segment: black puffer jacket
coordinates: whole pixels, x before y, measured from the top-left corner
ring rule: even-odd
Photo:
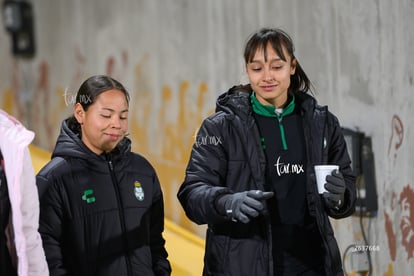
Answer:
[[[163,197],[156,173],[150,163],[141,156],[130,151],[130,141],[126,138],[109,154],[97,155],[90,151],[64,121],[51,161],[37,174],[37,182],[40,195],[40,230],[51,275],[109,275],[170,275],[171,269],[164,246],[165,242],[162,236],[164,225]]]
[[[196,143],[193,147],[184,182],[178,193],[178,197],[188,217],[198,224],[208,224],[206,243],[204,275],[273,275],[273,263],[270,219],[267,212],[247,224],[229,221],[216,210],[215,202],[218,196],[223,194],[257,189],[264,190],[266,162],[260,142],[259,132],[253,116],[250,101],[251,88],[247,86],[232,87],[232,89],[218,98],[216,113],[205,119],[197,135]],[[324,259],[326,275],[343,275],[340,254],[328,216],[335,218],[342,218],[353,214],[356,196],[355,187],[355,178],[352,172],[346,146],[337,118],[324,107],[318,106],[312,97],[304,93],[295,94],[296,104],[300,106],[303,119],[307,156],[306,172],[307,176],[306,186],[308,207],[311,216],[315,217],[326,254]],[[339,211],[325,209],[314,180],[314,164],[338,164],[346,182],[345,204]]]

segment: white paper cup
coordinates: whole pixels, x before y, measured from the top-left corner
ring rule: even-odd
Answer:
[[[338,165],[317,165],[313,167],[315,168],[315,170],[316,180],[319,194],[324,194],[322,193],[327,192],[324,186],[326,182],[326,177],[327,175],[331,175],[332,171],[340,169]]]

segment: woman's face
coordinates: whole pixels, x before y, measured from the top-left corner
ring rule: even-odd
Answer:
[[[91,150],[98,155],[103,153],[112,151],[116,146],[124,137],[127,132],[128,126],[128,104],[124,93],[118,90],[109,90],[102,93],[97,97],[95,102],[85,111],[79,102],[76,104],[74,114],[81,127],[83,143]]]
[[[252,61],[246,64],[246,71],[252,88],[255,92],[259,102],[265,105],[273,105],[278,108],[283,107],[287,100],[288,89],[290,85],[290,76],[295,73],[296,64],[296,60],[292,60],[284,47],[283,49],[286,61],[281,59],[269,43],[266,48],[267,54],[266,62],[263,49],[258,49],[256,52]]]

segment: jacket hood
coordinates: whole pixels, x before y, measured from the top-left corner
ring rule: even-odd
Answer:
[[[252,90],[249,84],[247,85],[242,85],[234,86],[224,93],[219,96],[216,102],[216,113],[221,111],[231,115],[235,115],[245,119],[250,113],[251,115],[252,110],[250,102],[250,95]]]
[[[52,158],[57,156],[64,157],[74,157],[82,159],[94,159],[105,160],[105,153],[98,155],[93,152],[81,141],[80,134],[73,130],[68,126],[68,120],[71,119],[67,119],[62,122],[59,136],[58,136],[55,148],[52,154]],[[120,141],[116,147],[110,154],[117,155],[127,152],[131,151],[131,141],[126,137]]]
[[[245,118],[251,114],[252,110],[250,99],[250,95],[252,91],[250,84],[242,85],[234,86],[224,93],[219,96],[216,103],[216,112],[222,111],[228,114],[233,115],[240,116],[241,118]],[[301,107],[302,111],[306,112],[314,109],[317,104],[316,99],[310,95],[300,91],[295,93],[296,104]]]

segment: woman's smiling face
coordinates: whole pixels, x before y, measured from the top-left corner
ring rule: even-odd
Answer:
[[[93,104],[88,107],[86,112],[79,103],[75,105],[74,115],[81,126],[82,136],[82,142],[92,151],[97,154],[101,154],[104,152],[111,152],[116,146],[125,136],[128,130],[128,105],[126,97],[124,93],[115,89],[114,89],[103,92],[98,96]]]
[[[256,97],[261,104],[268,105],[273,105],[278,108],[283,106],[286,102],[288,97],[288,89],[290,85],[290,77],[295,73],[296,63],[295,59],[291,60],[291,56],[287,52],[285,48],[282,48],[287,61],[285,61],[280,57],[278,55],[269,42],[266,47],[266,54],[263,48],[259,48],[256,52],[252,60],[246,64],[246,70],[252,88],[255,92]]]

